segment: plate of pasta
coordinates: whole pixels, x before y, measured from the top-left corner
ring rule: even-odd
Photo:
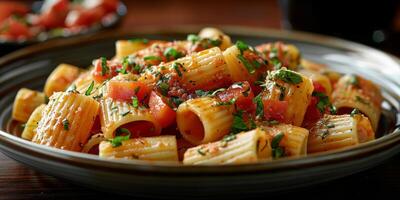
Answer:
[[[400,82],[396,79],[400,74],[399,61],[394,57],[363,45],[324,36],[262,29],[236,27],[210,28],[188,27],[177,27],[169,30],[150,28],[130,33],[104,33],[97,36],[50,42],[18,51],[0,60],[0,149],[8,156],[45,173],[97,189],[145,197],[161,195],[165,197],[201,197],[205,195],[230,196],[241,194],[253,195],[307,186],[352,174],[377,165],[400,151],[399,118]]]

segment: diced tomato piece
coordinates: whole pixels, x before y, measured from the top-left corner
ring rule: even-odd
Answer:
[[[235,102],[237,109],[247,111],[251,111],[255,110],[255,107],[252,101],[254,97],[254,95],[251,88],[249,83],[247,81],[243,82],[235,83],[226,90],[217,94],[218,98],[223,102],[228,102],[232,100],[232,99],[236,99]]]
[[[125,128],[129,130],[131,134],[131,138],[146,137],[158,136],[161,133],[157,132],[156,131],[154,126],[151,122],[145,121],[135,121],[121,126],[121,128]]]
[[[25,4],[17,2],[5,1],[7,2],[0,2],[0,23],[5,20],[12,15],[16,14],[22,16],[28,13],[29,12],[29,8]]]
[[[310,101],[309,105],[308,105],[306,113],[304,117],[303,124],[304,127],[309,127],[316,122],[321,118],[323,114],[321,114],[316,105],[317,105],[318,101],[318,98],[313,96]]]
[[[313,80],[314,92],[317,92],[326,93],[326,89],[324,88],[325,87],[320,84],[321,83],[315,82]]]
[[[156,120],[160,125],[163,128],[167,127],[171,125],[175,122],[176,114],[176,112],[167,105],[164,101],[160,95],[159,95],[154,91],[152,91],[150,95],[149,104],[150,110],[152,114]]]
[[[67,0],[57,0],[53,1],[47,1],[50,3],[45,3],[42,8],[42,12],[39,17],[39,25],[43,26],[48,29],[60,27],[64,27],[66,17],[69,11],[69,1]]]
[[[93,77],[95,81],[100,83],[117,75],[119,75],[118,74],[117,70],[122,68],[122,66],[118,64],[113,64],[109,61],[106,62],[106,66],[105,67],[106,69],[104,75],[103,72],[102,59],[98,59],[94,61],[94,68],[92,72]]]
[[[16,39],[23,38],[25,39],[30,37],[31,35],[29,29],[29,28],[26,24],[11,17],[5,21],[4,22],[1,26],[0,29],[1,30],[0,33],[9,39]]]
[[[95,23],[100,22],[102,18],[105,14],[105,10],[101,7],[97,7],[92,9],[78,10],[74,10],[70,12],[69,13],[67,17],[65,22],[67,27],[72,27],[89,26],[93,25]]]
[[[98,155],[99,155],[99,145],[96,145],[92,147],[88,152],[89,154]]]
[[[281,122],[285,122],[285,114],[287,110],[288,104],[288,102],[286,101],[272,100],[267,99],[263,99],[264,112],[264,116],[266,120],[277,120]]]
[[[136,96],[138,98],[139,102],[142,102],[149,97],[151,91],[144,83],[137,81],[113,81],[115,80],[111,81],[107,84],[107,96],[115,100],[122,101],[131,101],[132,97]]]

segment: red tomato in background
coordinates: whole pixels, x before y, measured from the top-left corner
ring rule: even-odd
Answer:
[[[1,36],[6,38],[7,39],[18,39],[22,38],[25,39],[31,37],[30,31],[28,26],[25,23],[11,17],[12,18],[9,18],[5,21],[3,23],[0,27],[0,32]]]
[[[28,13],[30,9],[25,4],[13,1],[6,1],[4,2],[0,2],[0,23],[5,20],[12,15],[15,14],[22,16]]]
[[[246,81],[244,82],[236,83],[229,87],[228,89],[217,94],[218,98],[223,102],[228,102],[232,100],[232,99],[236,99],[235,104],[237,108],[237,109],[247,111],[254,111],[255,107],[252,101],[253,101],[254,95],[251,88],[249,83]]]
[[[101,7],[95,7],[97,8],[90,9],[78,10],[74,10],[68,13],[68,15],[66,18],[66,22],[65,22],[67,27],[71,27],[90,26],[101,21],[103,16],[104,16],[106,11]]]
[[[144,83],[136,81],[137,82],[131,81],[109,81],[107,85],[107,96],[115,100],[122,101],[128,101],[128,102],[132,101],[132,97],[136,96],[141,103],[143,101],[149,97],[151,91]]]
[[[157,136],[161,133],[156,132],[156,131],[153,124],[151,122],[145,121],[136,121],[126,124],[122,125],[121,128],[125,128],[129,130],[131,134],[130,138],[147,137]]]
[[[264,112],[264,116],[266,120],[276,120],[281,122],[285,122],[285,114],[287,110],[288,104],[288,102],[286,101],[272,100],[266,99],[268,100],[263,99]]]
[[[65,20],[69,11],[69,1],[67,0],[54,0],[47,4],[45,3],[42,8],[41,15],[40,13],[38,24],[48,29],[60,27],[64,27],[65,23]]]
[[[175,122],[176,114],[176,112],[166,104],[160,95],[159,95],[154,91],[152,91],[150,95],[149,103],[150,111],[156,120],[160,125],[163,128],[167,127],[171,125]]]

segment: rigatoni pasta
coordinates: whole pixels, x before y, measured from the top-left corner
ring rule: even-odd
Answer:
[[[72,92],[60,92],[52,95],[49,102],[42,112],[42,117],[39,122],[35,135],[32,140],[33,142],[44,145],[72,151],[80,151],[89,138],[90,130],[92,127],[99,110],[99,103],[92,98]]]
[[[71,83],[79,76],[80,72],[79,68],[75,66],[63,63],[63,64],[58,65],[49,76],[46,81],[45,87],[44,88],[44,92],[47,97],[49,97],[55,92],[60,92],[66,90]]]
[[[36,107],[40,105],[45,103],[46,99],[45,95],[41,92],[32,90],[25,88],[21,88],[18,92],[15,98],[13,107],[12,118],[18,121],[23,122],[27,122],[31,114],[32,114]]]
[[[175,136],[160,136],[156,137],[146,137],[126,140],[122,142],[123,143],[115,148],[112,143],[108,141],[104,141],[100,143],[99,150],[99,156],[105,158],[133,159],[145,160],[156,161],[178,161],[178,153],[176,140]]]
[[[105,159],[113,159],[178,162],[184,165],[214,165],[243,164],[261,162],[273,162],[284,157],[288,159],[301,157],[314,153],[343,149],[374,140],[381,112],[382,95],[377,85],[359,76],[345,75],[332,71],[325,65],[301,58],[299,49],[293,45],[282,42],[270,42],[253,47],[239,40],[232,44],[231,38],[220,30],[206,27],[197,34],[189,34],[186,40],[174,41],[150,40],[142,37],[116,41],[116,55],[110,58],[100,55],[92,61],[92,66],[85,70],[66,64],[60,64],[48,78],[43,93],[22,88],[16,95],[12,118],[26,124],[21,137],[36,143],[62,149],[97,155]],[[51,97],[46,103],[46,95]]]

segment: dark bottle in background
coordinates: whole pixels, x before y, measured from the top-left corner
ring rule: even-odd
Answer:
[[[394,0],[375,0],[367,1],[345,0],[279,0],[283,16],[283,24],[284,28],[289,29],[298,30],[317,33],[339,37],[346,39],[363,43],[374,47],[383,48],[392,52],[399,53],[399,33],[394,30],[394,23],[396,12],[400,11],[398,8],[400,1]]]

